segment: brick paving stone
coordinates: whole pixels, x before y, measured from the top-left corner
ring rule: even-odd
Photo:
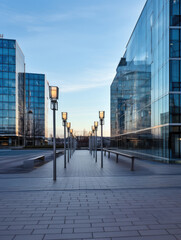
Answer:
[[[111,238],[115,237],[119,237],[134,236],[139,236],[139,233],[136,231],[120,231],[116,232],[116,231],[114,232],[107,232],[97,233],[93,233],[93,237],[95,238],[106,237],[111,237]]]
[[[148,228],[151,229],[174,229],[179,227],[175,224],[176,225],[172,224],[167,224],[163,225],[160,224],[156,225],[148,225]]]
[[[1,236],[5,235],[9,235],[24,234],[28,234],[26,235],[31,234],[32,231],[31,230],[27,230],[21,229],[23,230],[18,230],[14,229],[12,230],[6,229],[8,230],[1,230],[0,233],[0,239],[1,237]]]
[[[101,240],[111,240],[111,238],[93,238],[89,239],[82,239],[85,240],[98,240],[96,239]]]
[[[47,229],[48,228],[48,224],[44,225],[26,225],[25,224],[24,229],[33,229],[31,230],[38,229]],[[16,226],[15,225],[15,227],[16,227]]]
[[[17,226],[12,225],[8,227],[8,230],[20,230],[24,228],[24,225],[15,225]]]
[[[36,229],[31,233],[33,234],[37,234],[35,235],[40,234],[61,234],[62,230],[60,227],[60,229],[56,228],[57,229]]]
[[[83,233],[90,232],[88,233],[99,232],[103,232],[104,231],[103,228],[97,227],[98,228],[95,227],[93,228],[74,228],[74,232],[77,233]]]
[[[4,235],[0,236],[0,239],[3,240],[13,240],[14,239],[14,235],[7,235],[3,236]]]
[[[62,229],[62,234],[71,233],[75,232],[74,231],[74,229],[72,228],[66,228]]]
[[[110,227],[104,227],[104,231],[112,232],[113,231],[117,231],[115,232],[120,231],[120,228],[118,227],[114,227],[116,226],[112,227],[114,226]]]
[[[149,229],[147,226],[143,225],[139,225],[135,226],[122,226],[119,228],[123,231],[127,231],[138,230],[136,231],[141,230],[145,230]]]
[[[152,235],[150,236],[159,235],[168,235],[168,232],[165,230],[140,230],[139,232],[142,236],[149,235],[147,236]]]
[[[18,235],[12,240],[43,240],[44,236],[45,235]]]
[[[69,239],[67,240],[74,239],[78,239],[87,238],[91,238],[92,236],[92,234],[90,233],[75,233],[71,234],[46,234],[44,240],[50,240],[65,239]]]
[[[136,237],[126,237],[112,238],[112,240],[175,240],[177,239],[173,236],[169,235],[168,236],[166,235],[162,236],[158,235],[160,236],[152,236]]]

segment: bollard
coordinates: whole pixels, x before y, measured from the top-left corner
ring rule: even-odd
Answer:
[[[108,152],[108,158],[110,158],[110,152]]]
[[[106,156],[106,149],[104,152],[104,156]]]
[[[116,163],[118,163],[118,154],[116,154]]]

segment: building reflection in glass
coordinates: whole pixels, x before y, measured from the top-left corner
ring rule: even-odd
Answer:
[[[147,156],[153,157],[157,160],[167,161],[181,158],[181,71],[181,64],[180,60],[181,54],[180,38],[181,34],[179,26],[181,26],[181,2],[178,0],[172,0],[168,1],[162,0],[148,0],[141,14],[139,19],[126,47],[126,51],[117,68],[117,73],[111,86],[111,129],[112,145],[119,148]]]

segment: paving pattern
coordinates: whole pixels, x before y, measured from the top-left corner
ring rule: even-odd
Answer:
[[[66,169],[63,168],[63,157],[57,158],[57,172],[58,178],[56,182],[52,182],[52,162],[51,162],[29,173],[0,175],[0,240],[27,240],[31,239],[36,240],[72,239],[87,240],[91,239],[106,240],[164,240],[181,239],[181,166],[177,165],[170,165],[137,160],[135,166],[136,172],[130,172],[130,162],[126,159],[120,159],[119,164],[116,163],[114,158],[104,158],[104,169],[100,169],[100,152],[98,156],[98,163],[91,157],[88,151],[76,151]]]

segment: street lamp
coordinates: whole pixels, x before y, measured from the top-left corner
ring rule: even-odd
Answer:
[[[95,144],[94,136],[95,138],[94,132],[95,134],[95,127],[94,126],[90,127],[92,128],[92,139],[93,153],[93,157],[95,157],[95,145],[94,142]]]
[[[70,158],[72,155],[72,139],[73,133],[73,129],[70,129],[70,136],[71,134],[70,143]]]
[[[68,161],[69,163],[70,155],[70,131],[71,123],[69,122],[67,122],[67,126],[68,136]]]
[[[99,111],[99,116],[101,128],[101,168],[103,168],[103,128],[105,115],[105,111]]]
[[[97,162],[97,134],[98,126],[98,122],[96,121],[94,122],[95,134],[95,162]]]
[[[67,112],[62,112],[62,118],[64,129],[64,168],[66,168],[66,127],[67,119],[68,115]]]
[[[92,155],[92,143],[91,145],[92,137],[92,132],[90,130],[89,135],[89,151]]]
[[[51,100],[51,110],[53,110],[53,179],[55,182],[56,178],[56,110],[58,110],[58,102],[57,102],[59,95],[59,88],[55,86],[50,86],[49,89],[49,97]]]

